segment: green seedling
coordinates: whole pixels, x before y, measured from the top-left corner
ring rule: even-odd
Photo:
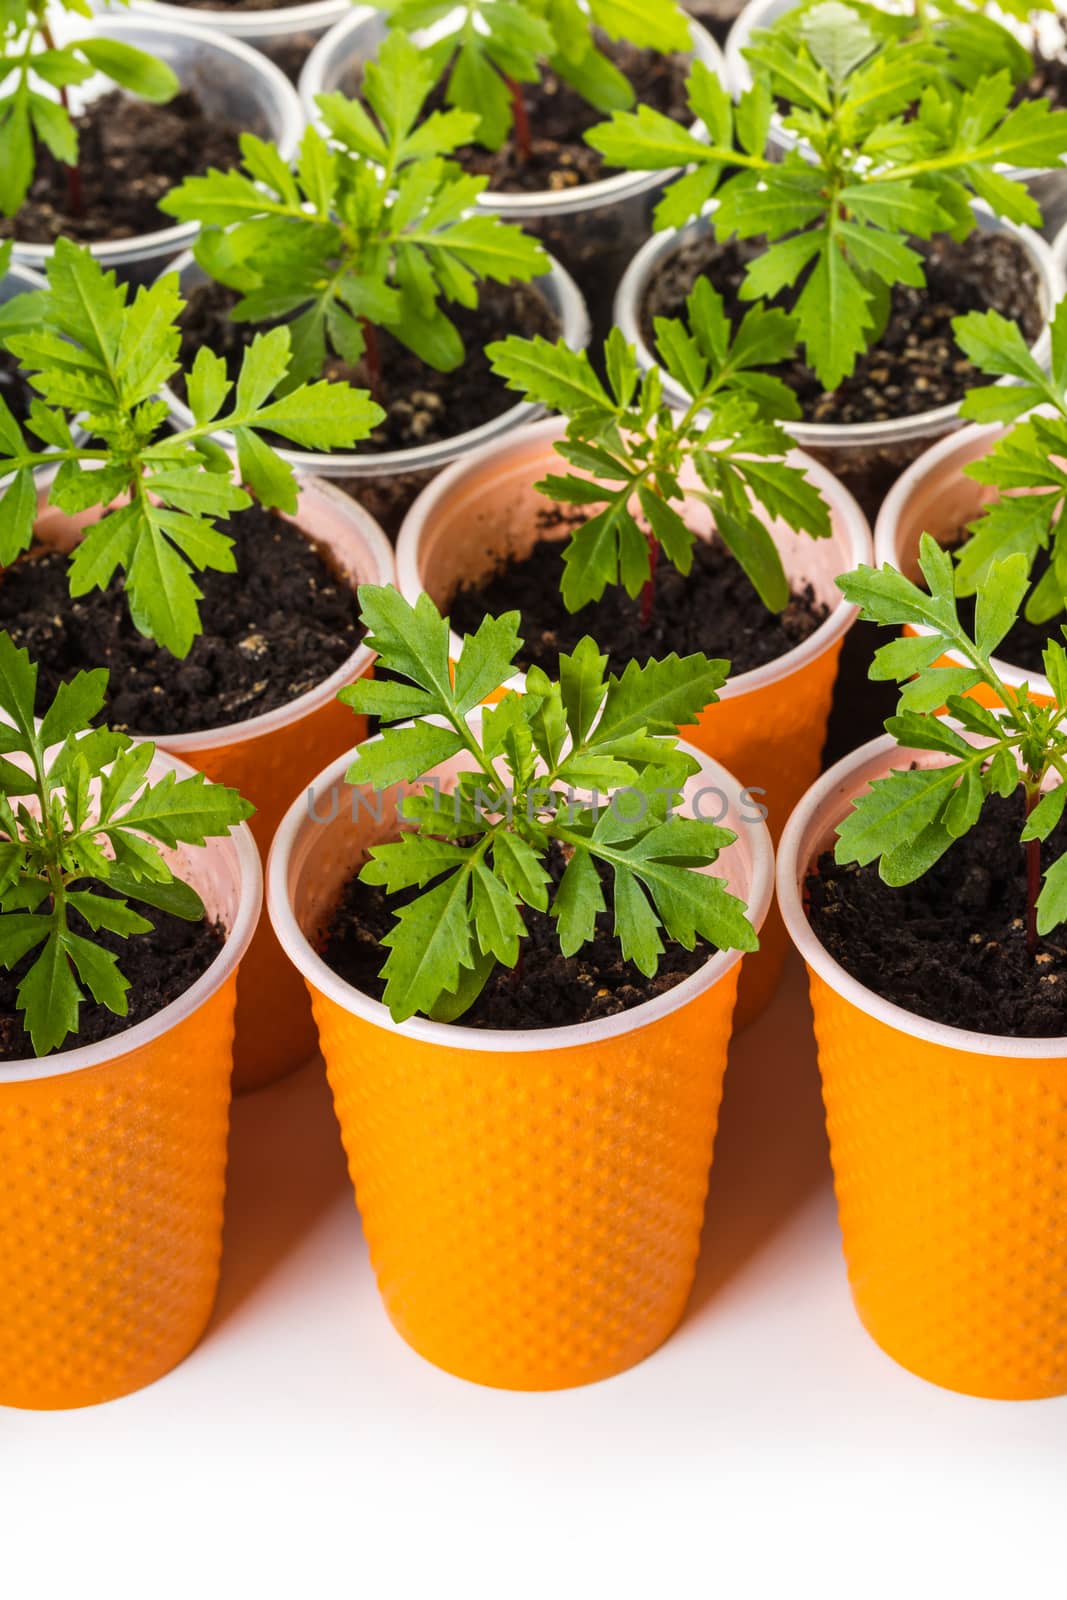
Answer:
[[[0,831],[0,964],[10,971],[38,952],[18,983],[17,1004],[37,1056],[47,1055],[77,1031],[85,994],[118,1016],[127,1016],[129,984],[114,954],[91,937],[102,931],[126,938],[151,932],[154,925],[130,901],[193,921],[203,918],[205,908],[193,888],[175,876],[163,853],[181,844],[200,846],[250,816],[254,808],[234,790],[209,783],[201,773],[181,780],[170,772],[154,784],[146,781],[155,746],[94,725],[105,701],[109,673],[102,669],[81,673],[61,687],[39,723],[34,718],[38,669],[3,631],[0,641]]]
[[[380,737],[361,745],[347,781],[381,791],[398,784],[418,785],[440,764],[460,755],[470,761],[451,794],[425,785],[403,798],[404,831],[398,841],[374,847],[361,876],[390,892],[424,890],[397,912],[396,925],[386,937],[385,1001],[397,1022],[419,1013],[449,1022],[468,1010],[497,966],[516,967],[525,935],[524,908],[552,912],[563,955],[573,955],[592,939],[597,916],[607,908],[599,868],[611,877],[615,932],[624,956],[648,976],[655,975],[666,937],[691,950],[700,936],[722,949],[753,950],[758,942],[740,901],[729,894],[722,880],[693,870],[713,863],[735,835],[710,821],[672,815],[671,800],[699,767],[678,745],[677,728],[694,721],[726,681],[727,663],[698,655],[630,665],[621,676],[606,675],[606,660],[590,637],[561,659],[558,683],[536,668],[527,673],[525,694],[510,691],[473,726],[469,714],[512,676],[521,646],[517,613],[487,619],[465,640],[453,675],[450,669],[448,624],[425,594],[413,608],[394,589],[366,587],[359,591],[370,642],[393,681],[363,680],[340,695],[359,714],[379,716],[388,725]],[[546,862],[553,846],[562,848],[568,863],[553,897]],[[578,797],[592,790],[613,802],[604,807]]]
[[[779,553],[758,508],[817,538],[830,535],[829,511],[801,469],[784,460],[791,441],[775,419],[800,415],[793,391],[765,367],[790,359],[796,351],[796,324],[783,312],[756,305],[733,331],[719,295],[702,279],[687,301],[687,320],[658,318],[655,327],[660,362],[688,398],[684,412],[665,405],[659,370],[640,375],[635,354],[618,328],[612,331],[603,350],[607,386],[598,377],[587,354],[541,339],[510,338],[488,348],[494,370],[529,399],[567,417],[566,436],[555,449],[577,472],[549,476],[536,486],[551,500],[600,509],[576,530],[565,553],[564,602],[571,612],[601,598],[606,587],[622,583],[632,598],[641,595],[644,621],[652,616],[652,578],[661,552],[684,574],[691,569],[695,537],[678,508],[689,498],[709,506],[718,535],[736,557],[768,608],[782,610],[791,592]]]
[[[75,217],[83,211],[77,132],[70,112],[69,89],[100,73],[119,86],[148,101],[166,103],[180,90],[179,80],[167,64],[117,38],[88,36],[58,46],[53,31],[53,20],[59,13],[74,13],[91,19],[92,7],[83,0],[5,0],[0,10],[0,185],[0,214],[13,216],[25,201],[35,174],[38,146],[44,146],[68,171],[68,206]]]
[[[1011,106],[1015,86],[1010,71],[997,72],[964,92],[945,81],[938,52],[916,40],[887,46],[862,14],[833,0],[804,12],[798,44],[772,32],[764,33],[749,52],[757,80],[736,106],[707,67],[695,63],[689,82],[690,105],[707,129],[706,140],[647,107],[619,114],[586,137],[613,165],[641,169],[691,168],[669,186],[655,213],[658,228],[680,227],[718,199],[711,221],[718,239],[764,239],[767,246],[749,262],[741,292],[744,299],[772,299],[786,292],[792,302],[807,361],[828,391],[839,386],[886,327],[894,285],[925,286],[924,259],[916,243],[945,233],[962,242],[978,227],[971,201],[977,197],[1008,221],[1040,226],[1042,212],[1023,184],[1005,175],[1005,166],[1044,168],[1057,165],[1067,149],[1067,112],[1051,110],[1046,100]],[[774,160],[766,151],[776,98],[787,105],[782,121],[797,142]]]
[[[446,157],[472,135],[474,118],[461,110],[438,113],[418,122],[434,76],[427,56],[400,33],[388,36],[378,61],[367,67],[365,89],[368,107],[337,93],[318,97],[330,143],[311,127],[305,134],[296,171],[291,173],[274,147],[246,134],[242,140],[243,170],[188,179],[163,200],[162,208],[181,221],[200,223],[206,230],[195,249],[198,261],[213,277],[241,294],[232,315],[248,323],[286,317],[292,343],[290,385],[321,375],[329,352],[354,366],[365,354],[373,390],[383,381],[374,329],[383,328],[432,367],[448,372],[464,361],[463,341],[444,304],[477,307],[479,280],[526,281],[550,269],[542,246],[517,228],[474,208],[486,180],[468,176]]]
[[[575,0],[462,0],[458,6],[439,0],[373,0],[379,9],[387,12],[392,25],[408,31],[434,27],[426,53],[433,66],[434,82],[444,79],[447,104],[474,116],[477,142],[491,150],[499,149],[513,134],[520,160],[529,157],[532,133],[520,86],[538,81],[547,66],[603,113],[629,108],[635,100],[632,86],[596,42],[596,30],[602,30],[610,39],[665,52],[690,49],[690,27],[683,9],[673,0],[645,4],[638,0],[590,0],[585,8]]]
[[[186,656],[200,628],[198,570],[234,571],[233,542],[215,525],[254,502],[295,513],[298,489],[292,470],[262,437],[267,430],[308,449],[348,448],[368,434],[384,415],[365,392],[325,381],[278,393],[290,369],[290,334],[283,325],[257,337],[246,353],[236,385],[229,381],[223,360],[201,348],[186,383],[193,424],[177,433],[166,432],[167,404],[155,396],[177,370],[182,301],[174,273],[132,295],[86,251],[60,237],[47,267],[49,285],[44,326],[7,333],[2,339],[36,392],[25,432],[0,396],[0,473],[9,475],[0,491],[0,563],[7,565],[30,546],[39,504],[33,469],[55,464],[48,502],[74,517],[98,507],[103,513],[72,554],[69,571],[72,597],[105,588],[121,569],[130,613],[138,629],[177,656]],[[228,430],[235,440],[238,482],[230,458],[210,436]]]
[[[876,653],[870,677],[901,684],[898,712],[885,725],[903,749],[937,751],[948,759],[942,766],[903,768],[872,784],[840,827],[835,853],[840,864],[879,862],[880,877],[891,886],[904,886],[925,875],[955,841],[975,827],[990,796],[1009,797],[1021,788],[1025,798],[1025,823],[1020,836],[1025,858],[1027,950],[1035,956],[1041,939],[1067,920],[1067,853],[1057,857],[1042,878],[1040,847],[1063,817],[1067,786],[1067,652],[1059,642],[1048,643],[1043,658],[1054,700],[1040,705],[1026,687],[1005,684],[992,657],[1016,621],[1029,583],[1026,559],[1018,553],[992,567],[979,590],[973,633],[960,620],[951,559],[929,534],[922,535],[919,564],[926,588],[911,582],[893,568],[862,568],[837,580],[847,599],[860,606],[863,618],[889,627],[923,627],[923,634],[895,639]],[[969,693],[981,685],[1003,709],[996,714]],[[940,664],[949,650],[963,657],[962,664]],[[964,732],[944,720],[943,707]],[[977,736],[978,744],[969,743],[964,733]]]

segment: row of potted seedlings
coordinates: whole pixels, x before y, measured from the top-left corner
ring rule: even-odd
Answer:
[[[737,108],[701,61],[687,86],[705,141],[650,108],[618,111],[589,141],[617,167],[690,166],[660,202],[672,227],[718,202],[635,313],[587,353],[542,245],[478,202],[486,183],[449,159],[472,140],[472,111],[430,104],[441,65],[393,30],[347,95],[324,92],[297,154],[247,135],[234,168],[186,177],[161,204],[196,236],[195,257],[135,293],[62,235],[29,293],[4,266],[0,532],[0,952],[5,988],[0,1145],[12,1181],[0,1276],[0,1400],[33,1407],[92,1403],[143,1386],[182,1359],[206,1325],[217,1280],[231,1063],[239,1088],[270,1080],[321,1045],[382,1296],[397,1328],[425,1357],[475,1382],[554,1388],[619,1373],[669,1337],[692,1285],[728,1040],[771,996],[790,936],[809,963],[847,1258],[859,1313],[877,1340],[912,1371],[970,1393],[1024,1397],[1065,1392],[1062,1304],[1067,1265],[1057,1178],[1067,1137],[1062,865],[1067,659],[1055,639],[1067,584],[1061,534],[1067,338],[1061,279],[1039,239],[1011,229],[1038,216],[1004,165],[1051,164],[1067,147],[1064,115],[1012,103],[1011,80],[956,81],[942,41],[884,40],[866,16],[830,2],[752,46],[755,84]],[[960,352],[948,407],[978,421],[913,464],[881,508],[876,564],[862,504],[829,468],[792,445],[814,382],[831,399],[879,352],[945,251],[979,252],[974,294],[942,328]],[[452,414],[466,377],[517,406],[506,429],[378,509],[398,532],[395,552],[362,501],[410,463],[363,474],[411,418],[401,372],[418,360],[421,412]],[[842,645],[859,612],[904,633],[876,655],[871,675],[899,700],[885,738],[817,777]],[[726,282],[714,263],[736,237],[757,243]],[[1001,273],[980,250],[987,237],[1027,252]],[[995,297],[1029,259],[1031,303]],[[765,160],[775,116],[804,141]],[[254,838],[269,865],[266,920]]]
[[[1047,321],[1062,282],[1044,244],[1030,229],[1041,217],[1035,200],[1003,185],[1007,173],[1059,169],[1063,118],[1040,99],[1016,103],[1020,48],[993,22],[989,26],[1014,50],[1003,70],[974,82],[983,61],[969,27],[896,28],[891,47],[866,13],[855,41],[863,82],[870,82],[869,40],[876,37],[896,76],[867,98],[844,95],[826,71],[797,81],[791,32],[750,45],[746,70],[759,76],[733,115],[722,85],[728,78],[712,46],[670,5],[613,43],[593,26],[613,15],[596,7],[574,35],[554,36],[540,9],[473,5],[415,36],[425,110],[449,110],[435,154],[455,156],[482,187],[468,202],[540,233],[555,261],[542,286],[573,343],[583,340],[585,320],[567,270],[593,305],[598,339],[608,332],[611,284],[620,283],[613,317],[648,361],[655,315],[677,315],[695,279],[708,275],[734,313],[752,293],[796,302],[803,343],[790,375],[800,414],[786,420],[794,438],[844,479],[872,520],[890,484],[930,441],[955,425],[955,407],[975,373],[950,336],[953,316],[990,307],[1019,320],[1041,361],[1047,361]],[[200,33],[195,85],[215,123],[230,118],[227,151],[198,149],[186,173],[174,164],[171,120],[153,145],[139,124],[123,136],[105,188],[111,196],[136,195],[162,227],[137,239],[109,239],[108,229],[131,227],[126,218],[73,218],[58,204],[79,172],[62,164],[71,142],[54,136],[54,89],[30,76],[35,111],[51,108],[35,132],[46,217],[15,207],[16,260],[40,266],[56,230],[87,240],[121,266],[169,259],[199,232],[248,215],[237,185],[175,180],[239,165],[239,133],[267,134],[286,165],[298,146],[301,113],[291,90],[278,91],[282,126],[243,106],[230,81],[235,63],[203,64],[203,49],[225,48]],[[397,375],[391,426],[358,460],[334,460],[330,476],[345,483],[374,474],[372,508],[392,534],[405,506],[394,485],[408,473],[407,486],[522,418],[502,405],[477,356],[492,335],[483,322],[465,330],[468,355],[445,388],[423,369]],[[301,88],[304,113],[327,138],[338,140],[338,94],[374,95],[381,43],[397,44],[381,12],[357,7],[331,35],[329,58],[310,63]],[[240,337],[227,323],[237,296],[255,287],[263,308],[275,306],[281,262],[257,284],[256,258],[235,262],[201,236],[195,260],[180,263],[195,304],[193,335],[225,347]],[[142,92],[168,93],[143,67],[143,49],[174,50],[180,34],[122,34],[137,19],[104,17],[75,29],[106,34],[77,49],[142,50],[141,68],[109,63]],[[844,252],[854,265],[834,287],[849,313],[826,317],[826,270],[836,252],[819,247],[841,192],[856,200]],[[349,113],[343,124],[349,161],[363,165],[378,151]],[[149,182],[120,166],[125,153],[151,163],[163,143],[169,164]],[[893,205],[917,162],[928,182],[923,206]],[[888,143],[902,96],[913,93],[928,109]],[[621,52],[645,98],[637,111],[620,109],[634,92],[610,57]],[[418,28],[426,9],[410,3],[389,12]],[[637,59],[654,80],[671,85],[664,97],[645,93]],[[101,119],[118,125],[138,103],[127,97]],[[191,81],[176,57],[156,70]],[[689,162],[698,166],[662,194],[664,182]],[[277,181],[245,163],[246,184]],[[518,60],[513,11],[527,20]],[[513,308],[518,331],[528,331],[529,306]],[[642,250],[657,193],[656,238]],[[331,359],[347,362],[356,348],[349,339],[346,352],[329,345]],[[807,291],[799,299],[788,286],[807,271]],[[877,307],[857,284],[857,276],[877,288]],[[169,120],[170,106],[146,106],[139,109]],[[217,284],[207,309],[202,272]],[[284,195],[290,214],[307,195]],[[799,7],[778,25],[795,30]],[[561,98],[571,121],[557,128]],[[688,28],[693,52],[677,53]]]

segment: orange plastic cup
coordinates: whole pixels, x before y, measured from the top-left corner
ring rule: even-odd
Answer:
[[[920,537],[925,531],[945,546],[956,544],[960,530],[975,522],[987,505],[999,498],[997,489],[980,484],[964,474],[965,467],[987,455],[1008,430],[1000,424],[969,427],[944,439],[923,454],[900,478],[882,505],[875,529],[875,559],[878,566],[892,565],[913,581],[921,581],[918,562]],[[1027,683],[1031,698],[1041,704],[1052,704],[1054,696],[1046,675],[1019,667],[996,657],[993,662],[1003,682],[1016,689]],[[989,708],[996,708],[1001,702],[989,687],[981,683],[968,693]],[[939,666],[970,665],[960,651],[950,651],[937,661]],[[902,630],[909,635],[928,634],[930,630],[909,625]]]
[[[696,726],[682,730],[688,740],[736,774],[767,810],[772,836],[776,841],[791,811],[818,774],[842,641],[858,612],[836,588],[835,577],[872,558],[871,531],[856,501],[826,469],[795,450],[790,461],[803,467],[831,510],[832,538],[818,542],[798,535],[781,520],[769,526],[792,583],[811,583],[817,599],[831,608],[827,619],[805,643],[763,667],[733,677]],[[553,445],[565,432],[558,418],[551,418],[509,435],[453,464],[420,495],[405,520],[397,545],[397,580],[402,593],[413,603],[423,589],[446,611],[461,584],[476,582],[510,556],[524,555],[542,538],[566,537],[566,527],[544,528],[546,502],[533,485],[561,465]],[[744,963],[737,1026],[745,1026],[761,1012],[778,984],[787,949],[785,932],[772,909],[759,954]],[[687,521],[695,533],[709,538],[713,528],[707,507],[695,498],[686,506]],[[589,607],[589,631],[597,635],[596,607]],[[461,641],[453,635],[453,651],[458,654]]]
[[[816,939],[803,909],[803,885],[809,866],[831,842],[854,797],[893,768],[940,765],[943,757],[899,748],[887,737],[867,744],[831,769],[806,796],[783,832],[778,861],[778,897],[786,928],[808,966],[841,1227],[853,1299],[864,1326],[886,1353],[915,1374],[952,1390],[987,1398],[1032,1399],[1067,1394],[1067,1038],[1024,1039],[976,1033],[930,1022],[878,997],[848,975]]]
[[[227,930],[225,947],[202,978],[172,1005],[113,1039],[39,1060],[0,1063],[0,1170],[4,1175],[4,1202],[0,1228],[0,1404],[35,1409],[80,1407],[116,1398],[151,1383],[175,1367],[196,1345],[209,1319],[217,1287],[221,1246],[237,971],[259,918],[262,893],[260,860],[251,833],[244,825],[201,849],[183,848],[168,857]],[[160,753],[149,772],[155,780],[170,768],[187,777],[191,769]]]
[[[182,735],[144,735],[218,782],[236,788],[258,808],[249,825],[264,857],[292,795],[307,786],[323,766],[365,736],[365,723],[337,702],[338,690],[373,670],[373,653],[362,644],[329,678],[280,709],[242,722]],[[316,1035],[307,996],[264,918],[243,964],[239,988],[233,1088],[241,1092],[265,1086],[296,1068],[316,1050]],[[374,519],[344,493],[314,478],[301,479],[299,511],[291,519],[327,556],[332,566],[352,584],[393,582],[393,551]],[[47,505],[48,483],[41,492],[35,536],[44,543],[70,549],[91,517],[71,518]]]
[[[318,957],[315,945],[344,884],[372,844],[396,835],[399,788],[377,798],[363,791],[354,812],[343,759],[324,772],[315,786],[317,821],[301,798],[279,828],[268,867],[270,915],[283,946],[308,983],[354,1187],[383,1301],[398,1332],[427,1360],[471,1382],[519,1390],[558,1389],[610,1377],[644,1359],[668,1337],[682,1316],[694,1274],[741,956],[724,952],[676,988],[631,1012],[595,1024],[526,1032],[483,1031],[414,1019],[394,1026],[385,1008],[345,984]],[[705,759],[688,792],[709,786],[728,796],[728,822],[740,836],[716,865],[760,925],[770,902],[773,853],[765,824],[743,822],[740,787],[725,770]],[[461,768],[459,759],[436,770],[444,783]]]

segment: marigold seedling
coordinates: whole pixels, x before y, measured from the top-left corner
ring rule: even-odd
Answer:
[[[1028,583],[1027,559],[1018,553],[991,567],[979,589],[973,634],[959,620],[951,560],[930,535],[922,535],[919,566],[927,588],[911,582],[890,566],[876,571],[865,566],[837,580],[847,599],[859,605],[865,619],[891,627],[917,626],[931,631],[897,639],[877,651],[870,677],[902,684],[898,712],[885,726],[902,747],[941,752],[949,758],[944,766],[899,770],[871,785],[839,829],[835,855],[840,864],[879,862],[880,877],[891,886],[903,886],[925,875],[953,843],[977,825],[986,801],[995,794],[1006,798],[1023,788],[1026,819],[1022,832],[1027,890],[1027,943],[1031,956],[1037,952],[1039,939],[1067,920],[1067,852],[1056,859],[1041,879],[1040,847],[1063,817],[1067,788],[1067,655],[1062,643],[1049,642],[1043,656],[1054,702],[1040,705],[1024,685],[1016,689],[1003,681],[993,661],[994,652],[1016,621]],[[982,685],[1004,709],[996,714],[969,694]],[[941,715],[942,707],[980,742],[974,746]],[[963,656],[964,665],[939,664],[949,649]]]
[[[82,211],[77,132],[71,117],[68,90],[99,73],[145,100],[163,104],[177,93],[181,85],[169,65],[114,37],[81,37],[58,46],[52,32],[52,19],[62,12],[91,16],[91,6],[78,0],[8,0],[0,12],[0,167],[0,212],[9,217],[21,208],[34,177],[37,140],[68,168],[68,201],[75,216]],[[58,102],[48,90],[58,91]]]
[[[956,340],[978,369],[992,378],[1011,377],[1015,382],[971,390],[961,406],[961,415],[980,422],[1015,422],[981,459],[965,467],[967,475],[1002,492],[970,527],[970,537],[957,553],[956,585],[959,595],[978,594],[996,563],[1018,552],[1031,576],[1038,557],[1047,551],[1049,563],[1027,597],[1024,615],[1035,624],[1046,623],[1067,609],[1067,430],[1067,301],[1058,308],[1052,324],[1051,374],[1045,374],[1028,349],[1017,326],[997,313],[974,313],[954,321]],[[1024,416],[1039,406],[1053,414]]]
[[[768,247],[749,263],[741,292],[745,299],[773,298],[790,289],[807,360],[827,390],[835,390],[886,326],[894,285],[925,286],[924,259],[913,243],[945,233],[964,241],[977,226],[971,202],[975,196],[1011,222],[1040,226],[1041,210],[1022,184],[1005,176],[1003,166],[1043,168],[1056,165],[1067,150],[1067,111],[1051,111],[1047,101],[1030,101],[1011,108],[1014,86],[1010,71],[997,72],[963,93],[945,81],[938,52],[919,41],[885,45],[864,15],[834,0],[803,13],[798,43],[769,31],[748,52],[757,80],[736,107],[713,74],[697,62],[689,79],[689,104],[708,129],[707,141],[647,107],[622,114],[586,137],[613,165],[641,169],[692,168],[669,186],[655,213],[658,228],[683,226],[717,196],[712,226],[720,240],[766,238]],[[766,152],[775,98],[787,102],[784,125],[799,141],[774,160]]]
[[[1023,82],[1033,72],[1033,56],[1008,25],[1008,17],[1026,25],[1038,12],[1054,13],[1056,0],[1007,0],[994,11],[981,0],[947,0],[939,5],[930,0],[906,0],[890,9],[872,5],[862,7],[862,16],[884,47],[917,42],[938,53],[935,65],[949,84],[972,89],[982,79],[1007,69],[1016,85]],[[825,0],[809,0],[784,12],[767,30],[795,49],[802,41],[802,26],[805,15]]]
[[[407,31],[435,27],[427,52],[435,80],[445,79],[447,103],[477,117],[476,138],[486,149],[499,149],[513,132],[521,157],[529,155],[531,133],[520,84],[538,82],[545,65],[578,91],[593,107],[606,113],[631,106],[635,98],[631,84],[596,43],[597,28],[614,40],[665,52],[689,50],[691,42],[689,22],[676,0],[657,0],[653,5],[628,0],[589,0],[585,8],[575,0],[464,0],[454,7],[437,0],[372,0],[378,9],[388,12],[391,24]]]
[[[479,732],[468,715],[513,674],[520,643],[517,612],[486,620],[465,641],[453,676],[449,665],[449,627],[426,594],[413,607],[391,588],[365,587],[359,592],[369,641],[394,681],[362,680],[340,695],[354,710],[394,725],[360,747],[347,781],[381,790],[422,781],[439,764],[465,752],[473,765],[449,795],[427,786],[403,800],[406,830],[398,841],[374,847],[361,876],[389,891],[426,890],[398,911],[396,925],[385,939],[385,1002],[398,1022],[418,1012],[451,1021],[470,1008],[496,966],[516,967],[525,933],[523,907],[552,912],[564,956],[573,955],[589,942],[605,902],[598,866],[611,874],[615,933],[625,958],[654,976],[666,937],[691,950],[699,936],[724,949],[753,950],[759,945],[741,903],[719,879],[693,870],[712,863],[735,835],[711,822],[673,815],[672,800],[699,766],[677,746],[677,726],[692,723],[724,684],[729,664],[699,655],[629,665],[621,676],[606,676],[606,660],[590,637],[561,659],[558,683],[536,667],[527,673],[525,694],[510,692],[483,713]],[[554,844],[570,858],[551,904],[546,860]]]
[[[576,352],[559,343],[513,337],[488,347],[494,370],[529,399],[567,417],[567,434],[554,448],[579,473],[549,476],[536,486],[553,501],[603,507],[576,530],[565,553],[564,602],[571,612],[601,597],[607,586],[621,583],[632,597],[642,594],[646,622],[651,612],[651,582],[660,551],[683,573],[690,572],[695,537],[672,502],[696,499],[710,507],[719,536],[734,554],[767,606],[780,611],[789,601],[789,587],[778,551],[757,507],[818,538],[831,534],[828,509],[801,469],[783,460],[792,443],[774,418],[800,415],[795,396],[783,381],[762,368],[789,359],[796,350],[796,323],[782,312],[754,306],[733,331],[719,295],[702,279],[687,300],[688,320],[657,318],[655,328],[660,361],[690,401],[684,412],[665,406],[659,370],[640,375],[635,354],[617,327],[609,336],[604,351],[607,387],[599,379],[586,352]],[[636,512],[643,514],[648,532],[640,529]]]
[[[273,146],[246,134],[242,140],[244,170],[188,179],[160,202],[169,215],[207,227],[196,249],[197,260],[214,278],[242,294],[232,314],[241,322],[286,317],[292,341],[290,385],[321,374],[329,350],[353,365],[366,353],[373,385],[379,376],[373,329],[381,326],[433,368],[448,371],[463,363],[464,344],[442,301],[472,308],[478,304],[478,280],[527,281],[549,270],[549,259],[536,241],[494,216],[472,211],[486,181],[466,175],[444,158],[472,135],[475,119],[464,111],[449,111],[418,120],[434,76],[428,58],[400,33],[394,33],[366,72],[365,93],[373,118],[361,103],[336,93],[317,97],[332,143],[308,128],[294,175]]]
[[[253,809],[235,790],[208,783],[203,773],[179,780],[172,771],[151,785],[145,780],[156,748],[94,724],[105,702],[108,675],[105,669],[82,673],[63,685],[38,725],[34,716],[38,667],[0,631],[0,762],[0,963],[9,970],[39,951],[18,986],[18,1005],[37,1056],[47,1055],[76,1031],[85,992],[116,1015],[127,1016],[129,985],[114,955],[78,928],[128,937],[152,931],[153,923],[127,903],[130,899],[191,921],[203,918],[204,908],[195,890],[174,875],[162,852],[181,844],[200,846],[251,816]]]
[[[298,487],[292,471],[261,436],[268,430],[309,449],[348,448],[367,435],[384,415],[365,392],[325,381],[277,395],[290,364],[290,334],[284,326],[258,336],[246,353],[236,386],[227,379],[224,361],[202,348],[188,376],[188,396],[195,423],[178,433],[166,433],[167,403],[154,398],[178,367],[180,297],[177,276],[171,273],[133,296],[86,251],[60,237],[47,267],[50,290],[44,328],[6,334],[2,343],[19,361],[36,394],[25,433],[0,396],[0,474],[11,474],[0,494],[0,563],[7,565],[31,544],[38,505],[33,468],[58,464],[48,502],[73,516],[99,506],[104,512],[72,554],[69,572],[73,597],[106,587],[121,568],[132,619],[140,630],[179,657],[187,654],[200,627],[196,570],[234,571],[233,542],[215,524],[257,499],[263,506],[296,512]],[[239,477],[251,493],[234,481],[232,460],[209,436],[225,429],[235,438]],[[75,418],[85,427],[85,443],[71,432]]]

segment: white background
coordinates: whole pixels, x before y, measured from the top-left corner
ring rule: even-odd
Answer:
[[[0,1595],[4,1598],[205,1596],[490,1597],[712,1596],[730,1600],[1022,1597],[1067,1597],[1067,1400],[1013,1405],[965,1399],[928,1386],[897,1368],[867,1339],[852,1312],[839,1245],[803,979],[795,967],[768,1016],[735,1042],[713,1174],[702,1258],[688,1317],[669,1345],[638,1369],[606,1384],[555,1395],[514,1395],[471,1387],[425,1364],[392,1332],[378,1301],[320,1068],[238,1103],[235,1111],[226,1248],[218,1312],[204,1342],[179,1370],[149,1390],[111,1405],[69,1414],[0,1413]]]

